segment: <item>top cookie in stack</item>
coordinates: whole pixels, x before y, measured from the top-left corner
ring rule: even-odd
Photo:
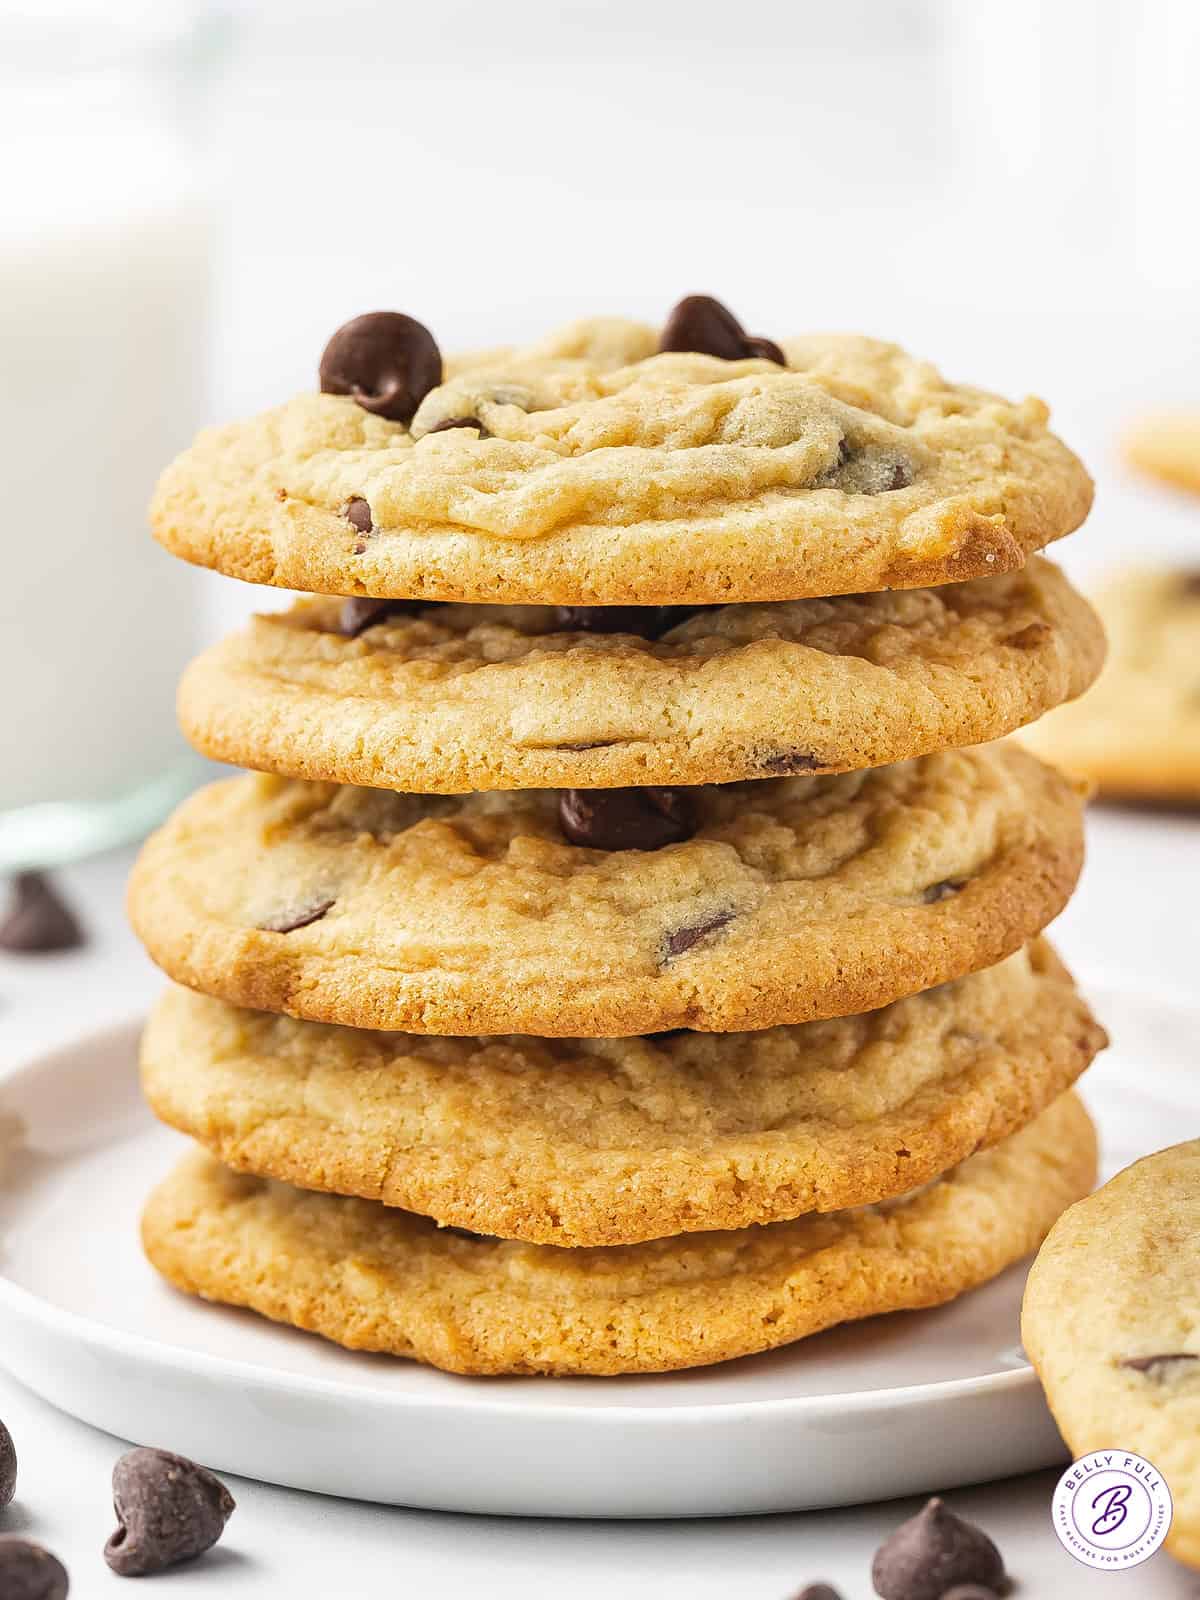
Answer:
[[[317,592],[209,651],[187,671],[179,699],[184,729],[202,752],[260,770],[196,794],[146,846],[130,887],[133,921],[155,960],[204,999],[169,996],[146,1036],[144,1082],[154,1108],[247,1178],[195,1161],[151,1202],[144,1233],[152,1259],[176,1283],[356,1343],[471,1371],[622,1372],[688,1365],[781,1343],[848,1316],[935,1302],[983,1280],[1032,1247],[1091,1179],[1094,1152],[1085,1113],[1064,1094],[1104,1039],[1039,933],[1067,902],[1082,860],[1081,792],[1022,748],[996,741],[1089,686],[1104,645],[1094,613],[1037,550],[1081,523],[1092,493],[1086,471],[1047,428],[1047,409],[953,386],[893,346],[853,337],[752,338],[718,302],[692,296],[657,331],[626,321],[586,321],[535,345],[445,361],[426,328],[394,312],[361,317],[336,333],[321,359],[321,393],[205,435],[163,474],[153,509],[155,533],[171,551],[241,578]],[[435,1222],[495,1236],[442,1237]]]

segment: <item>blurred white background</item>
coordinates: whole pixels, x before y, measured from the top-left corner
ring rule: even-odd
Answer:
[[[322,343],[340,322],[363,309],[397,307],[426,320],[444,346],[507,341],[593,309],[659,318],[679,294],[700,289],[724,297],[753,328],[778,334],[811,327],[861,328],[906,343],[957,376],[1010,393],[1041,392],[1102,483],[1096,516],[1060,554],[1079,573],[1150,545],[1200,556],[1200,515],[1171,496],[1130,485],[1115,463],[1114,443],[1124,421],[1146,406],[1200,399],[1200,352],[1195,303],[1200,234],[1194,179],[1200,136],[1200,7],[1191,0],[791,0],[524,0],[502,6],[463,0],[421,6],[264,0],[238,8],[233,63],[217,100],[213,153],[224,203],[211,408],[215,417],[247,412],[312,383]],[[248,597],[224,583],[214,603],[225,625]]]

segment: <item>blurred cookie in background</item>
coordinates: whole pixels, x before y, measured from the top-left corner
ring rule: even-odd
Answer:
[[[1082,701],[1057,709],[1021,737],[1035,752],[1076,776],[1090,780],[1107,798],[1189,805],[1200,804],[1200,562],[1194,570],[1128,569],[1113,575],[1092,598],[1108,633],[1109,651],[1106,665],[1091,692]],[[1195,479],[1200,492],[1200,412],[1195,419]]]
[[[1200,495],[1200,408],[1151,413],[1132,426],[1124,438],[1124,454],[1130,464],[1147,475]]]

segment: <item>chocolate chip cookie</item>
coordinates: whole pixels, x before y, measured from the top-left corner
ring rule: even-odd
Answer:
[[[250,581],[337,595],[556,605],[664,605],[767,601],[939,584],[1017,570],[1032,552],[1078,527],[1090,507],[1092,484],[1077,458],[1049,430],[1047,408],[1035,398],[1016,403],[944,380],[934,367],[889,344],[854,336],[816,335],[781,341],[737,333],[717,315],[682,306],[660,330],[615,318],[579,322],[533,345],[444,362],[429,331],[400,313],[374,313],[337,332],[321,364],[322,393],[303,394],[251,420],[208,430],[165,471],[153,500],[155,535],[176,555]]]
[[[1110,644],[1109,660],[1094,687],[1079,705],[1060,708],[1022,734],[1023,741],[1042,755],[1093,783],[1111,798],[1189,804],[1200,802],[1200,571],[1142,570],[1115,574],[1096,598]]]
[[[1001,743],[842,776],[771,779],[725,786],[491,793],[439,798],[249,775],[200,790],[147,844],[131,878],[129,905],[135,928],[155,960],[177,981],[238,1004],[321,1021],[445,1034],[629,1035],[682,1027],[720,1031],[758,1028],[868,1010],[1000,960],[1030,940],[1061,909],[1075,881],[1082,856],[1082,796],[1075,786],[1015,745]]]
[[[1020,573],[941,587],[758,605],[576,608],[475,606],[327,599],[303,601],[286,613],[256,617],[247,630],[207,650],[184,674],[179,700],[182,725],[191,742],[209,757],[289,776],[435,793],[526,787],[699,784],[779,774],[852,770],[1000,737],[1086,689],[1101,666],[1104,638],[1094,613],[1055,567],[1037,557]]]
[[[308,1192],[228,1170],[206,1153],[191,1154],[151,1197],[142,1224],[149,1259],[176,1287],[211,1300],[244,1306],[352,1348],[390,1352],[461,1373],[614,1374],[687,1368],[782,1346],[843,1321],[942,1303],[988,1280],[1036,1247],[1062,1210],[1089,1190],[1095,1171],[1095,1134],[1081,1104],[1068,1093],[1020,1132],[903,1199],[730,1232],[700,1233],[608,1248],[570,1249],[459,1235],[420,1217],[370,1201]]]
[[[1104,1042],[1104,1034],[1049,947],[1040,941],[997,966],[864,1015],[743,1034],[680,1032],[627,1039],[435,1038],[325,1026],[242,1009],[175,987],[152,1013],[142,1044],[143,1091],[157,1116],[203,1143],[230,1167],[305,1187],[381,1200],[476,1232],[564,1246],[621,1244],[699,1229],[728,1229],[874,1202],[906,1192],[1025,1125],[1074,1081]]]
[[[1200,412],[1194,409],[1150,414],[1127,432],[1124,443],[1125,453],[1130,463],[1148,475],[1194,493],[1200,493]]]
[[[1023,1307],[1022,1336],[1059,1427],[1076,1456],[1110,1448],[1138,1453],[1153,1463],[1168,1485],[1175,1505],[1167,1546],[1179,1560],[1200,1569],[1200,1144],[1199,1140],[1169,1148],[1135,1163],[1065,1214],[1052,1230],[1030,1274]]]

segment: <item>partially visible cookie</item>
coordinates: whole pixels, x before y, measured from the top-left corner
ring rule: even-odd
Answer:
[[[256,617],[245,632],[218,643],[190,666],[182,681],[179,704],[183,731],[197,748],[214,759],[295,777],[439,793],[499,788],[724,782],[785,772],[853,770],[1000,737],[1088,687],[1103,659],[1103,635],[1093,611],[1050,563],[1035,558],[1022,573],[948,586],[762,605],[557,611],[550,607],[426,606],[331,600],[303,601],[287,613]]]
[[[1109,797],[1191,804],[1200,801],[1200,572],[1143,569],[1114,574],[1095,599],[1109,639],[1109,658],[1095,685],[1079,703],[1052,711],[1043,721],[1023,731],[1021,740],[1047,759],[1092,783]]]
[[[1148,415],[1129,430],[1124,441],[1125,452],[1129,462],[1152,477],[1200,494],[1200,410],[1179,410]]]
[[[574,1250],[458,1235],[422,1218],[369,1201],[317,1194],[230,1172],[209,1155],[194,1153],[152,1194],[143,1219],[143,1244],[153,1265],[177,1287],[208,1299],[243,1306],[356,1349],[384,1351],[462,1373],[614,1374],[687,1368],[778,1347],[843,1321],[942,1303],[986,1281],[1036,1247],[1062,1209],[1088,1191],[1096,1169],[1094,1131],[1078,1099],[1067,1094],[1019,1133],[903,1200],[730,1232],[702,1233],[602,1249]]]
[[[1174,1516],[1166,1547],[1183,1562],[1200,1569],[1200,1139],[1170,1148],[1135,1163],[1065,1214],[1051,1232],[1030,1274],[1023,1307],[1022,1336],[1061,1432],[1076,1456],[1110,1448],[1141,1454],[1160,1471],[1173,1497]]]
[[[628,1039],[432,1038],[332,1027],[246,1010],[175,987],[152,1012],[142,1043],[142,1080],[147,1100],[160,1118],[202,1142],[228,1166],[309,1188],[381,1200],[475,1232],[566,1246],[620,1244],[701,1229],[730,1229],[882,1200],[908,1191],[1022,1127],[1070,1086],[1104,1042],[1104,1034],[1050,948],[1040,941],[997,966],[864,1015],[743,1034],[676,1033]]]
[[[785,778],[695,789],[495,792],[448,798],[250,776],[216,784],[191,797],[146,845],[130,881],[133,925],[154,959],[177,981],[241,1005],[323,1021],[442,1034],[629,1035],[683,1027],[726,1032],[864,1011],[998,961],[1029,941],[1064,906],[1082,857],[1081,793],[1017,746],[1001,743],[836,777]]]
[[[353,355],[364,381],[375,382],[379,363],[395,358],[408,402],[398,407],[370,397],[347,370],[323,394],[304,394],[253,419],[205,431],[162,475],[152,504],[153,531],[171,552],[241,579],[327,594],[533,604],[675,604],[782,599],[930,585],[1016,570],[1029,554],[1079,526],[1089,509],[1093,485],[1078,459],[1048,430],[1048,409],[1035,398],[1016,403],[944,380],[935,368],[886,343],[854,336],[818,335],[790,340],[783,351],[757,340],[728,349],[728,360],[706,350],[659,349],[656,329],[610,318],[577,323],[524,350],[499,350],[451,363],[431,392],[430,337],[389,350],[386,318]]]

